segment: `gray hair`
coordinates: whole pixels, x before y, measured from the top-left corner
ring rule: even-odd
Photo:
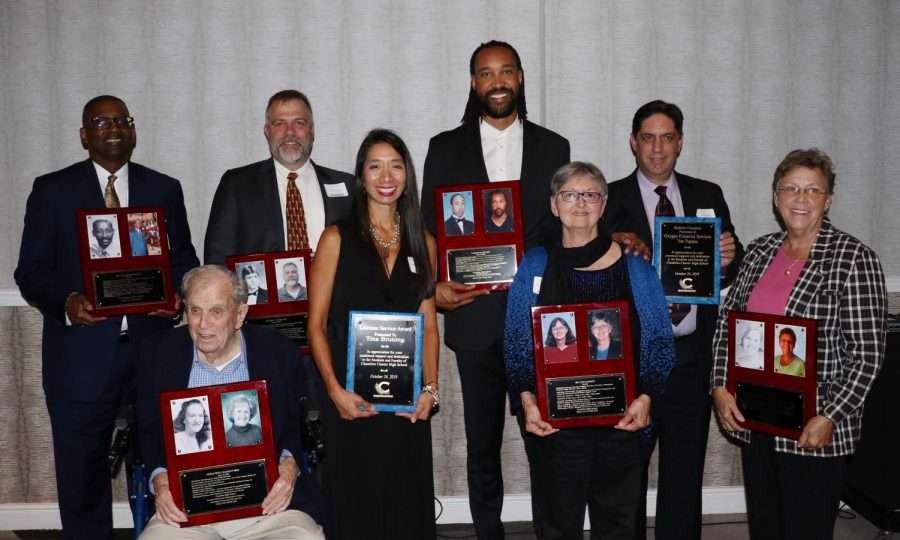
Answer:
[[[235,407],[239,403],[246,403],[248,406],[250,414],[250,419],[254,418],[257,413],[257,407],[254,401],[244,394],[238,394],[230,400],[226,407],[226,414],[229,420],[234,424],[233,416]]]
[[[559,168],[554,175],[550,184],[551,195],[555,197],[566,183],[577,176],[583,176],[588,178],[598,184],[600,193],[606,198],[608,191],[607,182],[604,175],[596,166],[589,162],[573,161]]]
[[[188,300],[188,292],[194,280],[200,277],[206,277],[212,275],[217,275],[225,278],[229,281],[232,291],[232,296],[235,306],[239,306],[247,303],[247,289],[244,280],[240,278],[226,267],[219,265],[204,265],[192,269],[185,274],[183,278],[181,287],[184,298]]]

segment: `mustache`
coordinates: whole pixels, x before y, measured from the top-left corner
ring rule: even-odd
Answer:
[[[294,143],[299,145],[299,146],[304,149],[308,147],[303,140],[296,136],[292,135],[287,135],[277,142],[279,148],[288,143]]]

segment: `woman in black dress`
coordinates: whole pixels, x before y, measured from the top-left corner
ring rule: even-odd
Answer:
[[[439,343],[434,296],[435,240],[422,227],[414,169],[406,146],[396,133],[378,128],[367,135],[357,153],[356,168],[355,212],[326,229],[320,240],[310,275],[309,337],[312,353],[332,401],[324,405],[324,434],[326,449],[325,488],[329,509],[328,538],[333,539],[426,539],[435,537],[430,415],[437,402],[437,386]],[[422,313],[424,317],[422,377],[425,384],[413,413],[376,413],[373,405],[354,392],[346,391],[348,314],[352,310],[367,311]]]

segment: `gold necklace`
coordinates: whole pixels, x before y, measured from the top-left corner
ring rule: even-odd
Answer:
[[[791,271],[791,270],[798,261],[802,259],[802,257],[800,258],[794,259],[794,260],[784,271],[784,275],[789,276]]]
[[[399,241],[400,233],[400,219],[399,212],[395,212],[395,219],[393,236],[390,242],[384,242],[371,223],[369,228],[374,240],[381,246],[380,254],[384,262],[388,260],[390,248],[394,246]]]

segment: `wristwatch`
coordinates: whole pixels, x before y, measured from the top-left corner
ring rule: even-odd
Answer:
[[[432,409],[437,408],[440,402],[438,391],[436,387],[437,385],[436,381],[427,383],[422,389],[422,392],[428,392],[431,396],[433,400]]]

